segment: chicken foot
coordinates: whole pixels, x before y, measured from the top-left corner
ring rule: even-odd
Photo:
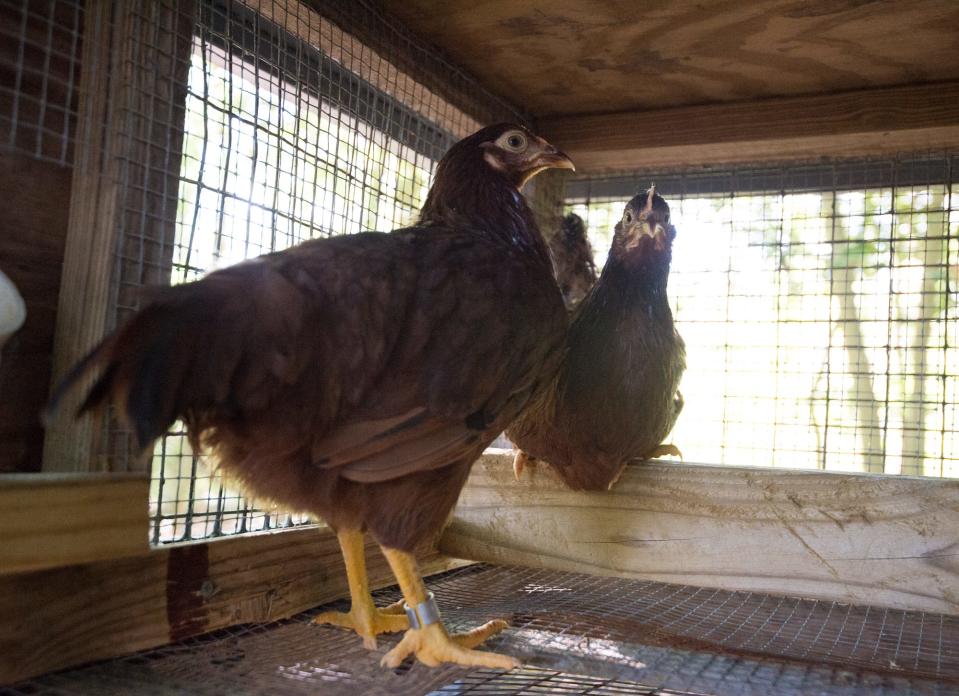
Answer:
[[[400,632],[409,628],[409,624],[401,600],[379,610],[374,604],[369,589],[365,560],[364,537],[363,533],[357,530],[340,530],[337,535],[344,558],[351,599],[351,608],[349,612],[326,611],[312,618],[312,624],[326,624],[353,629],[363,640],[364,647],[373,651],[377,646],[376,635],[383,633]]]
[[[521,449],[517,449],[513,461],[514,477],[518,482],[521,478],[522,473],[527,465],[536,462],[535,458],[531,457]]]
[[[382,658],[381,665],[392,668],[398,667],[406,657],[412,654],[421,662],[432,667],[444,663],[451,663],[463,666],[511,669],[519,665],[518,661],[506,655],[479,651],[472,649],[509,626],[506,621],[500,620],[491,621],[464,634],[449,635],[438,616],[425,616],[418,611],[422,624],[417,628],[410,628],[399,643]],[[432,595],[428,593],[417,568],[415,559],[410,553],[382,546],[383,552],[397,579],[408,606],[419,608],[432,604]]]
[[[682,453],[678,447],[672,444],[661,444],[643,458],[647,460],[667,456],[678,456],[682,461],[683,457]]]
[[[623,474],[627,466],[644,462],[653,459],[665,456],[678,456],[681,460],[683,457],[682,453],[677,446],[670,444],[661,444],[641,459],[635,460],[629,460],[623,463],[617,471],[607,486],[607,490],[612,490]]]

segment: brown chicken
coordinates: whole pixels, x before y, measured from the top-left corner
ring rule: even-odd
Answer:
[[[677,388],[685,366],[685,344],[675,329],[666,291],[675,229],[670,223],[668,204],[651,189],[628,202],[621,221],[617,223],[609,258],[596,285],[574,311],[569,331],[567,353],[554,381],[507,430],[507,435],[519,449],[514,464],[518,477],[528,459],[542,459],[552,466],[569,486],[579,489],[602,490],[612,486],[630,461],[680,453],[673,445],[660,445],[675,423],[684,402]]]
[[[567,308],[571,310],[585,297],[597,280],[597,276],[592,249],[587,236],[584,221],[574,213],[569,213],[563,219],[559,230],[549,238],[548,242],[553,264],[555,276]]]
[[[253,495],[325,519],[337,532],[346,562],[352,605],[350,612],[321,614],[318,621],[351,627],[373,648],[378,633],[412,628],[382,662],[395,667],[410,653],[429,666],[444,662],[503,668],[515,666],[513,658],[472,649],[507,624],[495,620],[465,635],[448,636],[419,574],[411,552],[443,527],[476,458],[552,376],[559,364],[568,323],[545,245],[519,187],[548,167],[573,168],[569,159],[545,141],[513,124],[490,126],[454,145],[441,161],[417,226],[388,233],[368,233],[317,240],[212,273],[200,281],[165,289],[122,329],[106,339],[68,375],[59,393],[92,374],[99,374],[80,411],[100,407],[112,399],[145,448],[181,418],[197,451],[207,450],[221,469]],[[378,541],[399,583],[406,605],[381,611],[375,608],[368,590],[362,541],[366,530]]]

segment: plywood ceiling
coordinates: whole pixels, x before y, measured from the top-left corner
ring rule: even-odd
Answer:
[[[381,0],[380,5],[475,75],[488,87],[538,116],[614,112],[942,81],[959,78],[959,0],[705,0],[695,1],[556,0]]]

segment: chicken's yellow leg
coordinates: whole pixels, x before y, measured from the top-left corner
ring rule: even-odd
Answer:
[[[381,661],[382,665],[393,668],[398,667],[408,655],[414,654],[418,660],[429,666],[436,666],[442,663],[453,663],[463,666],[511,669],[519,665],[518,661],[509,656],[472,650],[489,637],[505,629],[508,625],[504,620],[491,621],[465,634],[449,635],[440,620],[431,594],[427,592],[416,565],[415,558],[409,553],[390,548],[382,547],[383,552],[397,579],[407,605],[415,610],[419,627],[410,628],[398,645],[388,652]]]
[[[364,648],[377,649],[376,635],[380,633],[399,632],[408,629],[409,623],[400,601],[381,609],[376,608],[370,594],[366,569],[363,533],[357,530],[343,530],[338,533],[338,538],[344,558],[351,599],[351,609],[347,613],[331,611],[322,613],[313,618],[313,624],[329,624],[354,629],[363,639]]]

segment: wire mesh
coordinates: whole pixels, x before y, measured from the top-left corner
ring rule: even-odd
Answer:
[[[451,666],[432,669],[408,662],[393,672],[379,667],[380,655],[397,642],[398,636],[379,636],[380,650],[367,652],[353,632],[311,625],[309,619],[323,607],[274,624],[240,626],[150,651],[46,677],[13,687],[10,694],[127,693],[205,693],[454,694],[728,694],[732,695],[805,694],[959,694],[959,618],[813,600],[525,568],[480,566],[464,568],[429,580],[450,630],[463,630],[495,617],[508,619],[512,627],[490,642],[488,648],[520,657],[525,665],[513,671],[469,670]],[[378,604],[394,601],[400,594],[393,588],[377,593]]]
[[[59,0],[24,2],[4,0],[0,4],[0,131],[6,134],[5,146],[40,159],[66,165],[72,163],[73,151],[72,144],[78,109],[79,53],[83,22],[83,4],[74,0]]]
[[[681,386],[686,404],[672,435],[688,461],[932,476],[959,476],[959,423],[956,406],[959,326],[956,293],[959,286],[959,213],[954,185],[959,159],[949,154],[887,160],[681,173],[634,173],[573,182],[567,207],[585,217],[596,252],[605,254],[613,228],[630,196],[653,181],[671,205],[677,230],[669,288],[677,325],[687,344],[688,367]]]

